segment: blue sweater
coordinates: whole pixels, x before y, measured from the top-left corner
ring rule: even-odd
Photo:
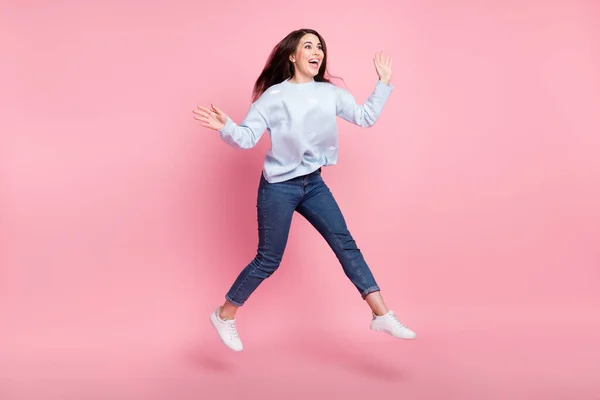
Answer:
[[[307,83],[292,83],[287,80],[268,88],[251,106],[245,119],[238,125],[229,118],[220,132],[221,138],[228,144],[236,148],[247,149],[254,147],[267,128],[270,134],[271,146],[264,159],[263,175],[270,184],[284,181],[313,172],[322,166],[335,165],[337,161],[338,149],[338,131],[336,121],[336,116],[362,127],[370,127],[376,122],[393,88],[391,84],[387,85],[378,80],[373,92],[363,105],[357,104],[353,96],[346,90],[329,83],[312,81]]]

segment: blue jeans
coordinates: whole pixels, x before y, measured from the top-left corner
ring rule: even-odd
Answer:
[[[268,183],[261,175],[257,203],[259,241],[257,255],[241,272],[226,295],[227,300],[237,306],[241,306],[265,279],[271,276],[279,268],[287,242],[293,214],[297,212],[307,219],[325,239],[337,257],[346,275],[364,299],[370,293],[380,290],[369,268],[348,229],[342,213],[331,192],[323,180],[320,169],[310,174],[279,183]]]

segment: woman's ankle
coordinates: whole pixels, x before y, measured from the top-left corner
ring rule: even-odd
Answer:
[[[219,317],[223,320],[231,320],[235,319],[235,315],[238,307],[230,303],[230,302],[226,301],[220,308],[219,313]]]

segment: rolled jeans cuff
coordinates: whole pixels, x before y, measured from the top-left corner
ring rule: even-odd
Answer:
[[[361,295],[364,300],[365,298],[365,297],[371,293],[376,292],[382,290],[378,287],[380,286],[374,285],[376,286],[372,286],[362,291]]]

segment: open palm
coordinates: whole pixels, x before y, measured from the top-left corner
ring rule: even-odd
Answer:
[[[386,84],[390,83],[392,75],[392,60],[390,56],[383,53],[384,52],[380,52],[375,54],[374,61],[376,71],[381,81]]]
[[[194,119],[200,121],[201,125],[210,129],[217,130],[217,131],[223,128],[228,118],[226,114],[212,104],[210,109],[206,107],[199,106],[193,111],[194,115]]]

